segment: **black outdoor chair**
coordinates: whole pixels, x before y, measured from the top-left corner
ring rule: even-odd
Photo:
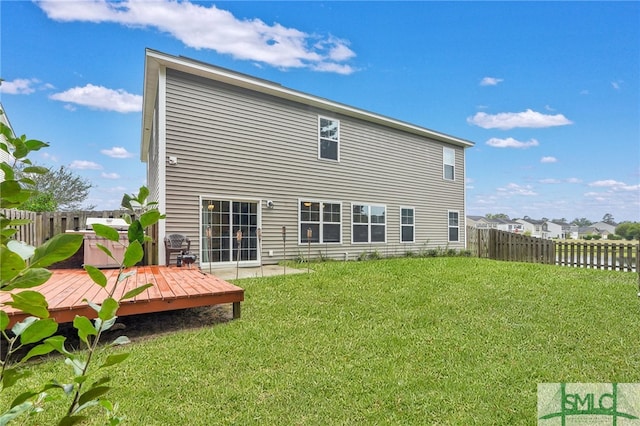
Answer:
[[[171,253],[176,253],[180,254],[183,252],[190,252],[190,242],[189,238],[184,235],[180,234],[171,234],[164,238],[165,249],[166,263],[167,267],[170,265],[170,261]]]

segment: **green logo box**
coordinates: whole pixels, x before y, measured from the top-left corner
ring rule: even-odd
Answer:
[[[640,383],[540,383],[537,388],[538,414],[538,426],[603,425],[625,426],[632,425],[640,426]]]

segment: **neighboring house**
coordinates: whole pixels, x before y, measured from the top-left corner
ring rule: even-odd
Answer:
[[[167,216],[158,229],[160,239],[175,232],[191,238],[191,247],[202,267],[235,265],[238,258],[236,232],[242,231],[239,265],[247,266],[278,262],[285,258],[282,228],[286,227],[286,259],[306,256],[310,246],[312,258],[323,256],[339,259],[354,258],[363,253],[376,251],[383,256],[401,255],[408,251],[431,247],[465,248],[465,149],[474,146],[472,142],[284,87],[278,84],[186,58],[146,50],[141,158],[146,164],[150,197]],[[164,246],[160,244],[159,260],[164,263]]]
[[[540,220],[536,220],[528,218],[523,219],[514,220],[522,225],[522,230],[523,234],[528,232],[531,236],[535,237],[548,239],[550,236],[547,226],[547,222]]]
[[[491,219],[481,216],[467,216],[467,225],[475,227],[477,229],[497,229],[503,231],[516,233],[520,233],[524,232],[524,228],[522,224],[515,221],[509,219],[491,218]]]
[[[0,102],[0,122],[1,122],[11,129],[12,134],[13,130],[7,116],[3,106]],[[9,163],[11,157],[8,153],[1,149],[0,150],[0,162],[5,162]],[[4,172],[0,171],[0,182],[4,181]],[[0,141],[6,142],[6,138],[0,134]]]
[[[615,234],[616,225],[614,225],[604,222],[599,222],[586,227],[581,227],[579,231],[579,236],[583,237],[587,235],[600,235],[603,239],[607,239],[609,235]]]
[[[565,222],[551,221],[546,221],[546,227],[549,233],[549,238],[562,239],[567,239],[572,238],[572,225]]]

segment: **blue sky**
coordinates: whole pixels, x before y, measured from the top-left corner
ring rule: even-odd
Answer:
[[[4,1],[0,3],[1,45],[0,76],[5,80],[0,89],[1,102],[16,133],[50,142],[51,147],[34,156],[39,165],[70,167],[95,185],[87,202],[101,209],[117,209],[123,193],[132,193],[145,183],[145,166],[139,159],[144,52],[147,47],[174,55],[181,55],[267,79],[295,89],[473,141],[476,145],[467,151],[467,214],[506,213],[511,217],[586,218],[596,222],[609,213],[618,221],[640,219],[640,2],[188,2],[123,0],[118,2],[90,1]]]

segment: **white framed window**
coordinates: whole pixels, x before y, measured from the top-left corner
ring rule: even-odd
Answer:
[[[443,147],[443,178],[446,180],[455,180],[455,150],[451,148]]]
[[[382,205],[373,205],[357,203],[352,203],[352,243],[386,243],[386,206]]]
[[[412,207],[400,207],[400,241],[403,243],[411,243],[415,242],[415,209]]]
[[[340,121],[335,119],[323,117],[319,117],[318,122],[318,133],[319,137],[318,144],[318,158],[323,159],[339,161],[340,157]]]
[[[341,202],[332,202],[303,199],[299,201],[299,243],[341,243]]]
[[[459,211],[448,211],[448,242],[459,242]]]

